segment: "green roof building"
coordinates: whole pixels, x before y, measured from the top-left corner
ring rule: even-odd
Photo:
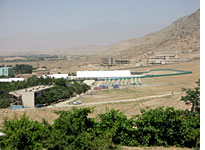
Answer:
[[[0,76],[5,76],[10,77],[14,76],[13,67],[0,67]]]

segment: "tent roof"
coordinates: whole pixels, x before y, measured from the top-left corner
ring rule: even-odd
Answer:
[[[130,77],[131,75],[131,74],[130,70],[116,70],[112,71],[77,71],[77,77],[84,78],[92,78],[105,77],[109,78],[109,77],[113,78],[111,77]]]

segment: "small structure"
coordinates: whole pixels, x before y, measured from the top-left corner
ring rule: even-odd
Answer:
[[[114,83],[113,86],[114,90],[115,89],[119,88],[119,84],[118,83]]]
[[[49,75],[50,73],[50,71],[45,68],[37,68],[37,69],[32,71],[32,75],[40,76],[40,77],[44,75]]]
[[[100,87],[103,89],[108,89],[109,84],[108,86],[108,84],[104,84]]]
[[[23,89],[10,92],[9,93],[11,96],[12,94],[12,101],[13,105],[23,105],[24,107],[31,108],[35,107],[35,96],[42,95],[42,92],[53,87],[53,85],[38,85],[40,86],[36,86],[28,88]]]
[[[20,105],[13,105],[12,104],[11,109],[21,109],[25,107],[21,105]]]
[[[14,76],[14,74],[13,67],[0,67],[0,76],[8,76],[6,77],[10,76],[10,77]]]

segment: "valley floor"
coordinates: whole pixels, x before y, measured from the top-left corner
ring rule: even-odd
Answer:
[[[142,79],[142,85],[134,87],[115,89],[105,90],[93,92],[92,95],[90,94],[85,95],[74,100],[81,100],[84,104],[88,104],[83,106],[79,105],[76,107],[94,107],[94,112],[89,117],[94,117],[101,113],[105,112],[106,108],[113,109],[111,108],[118,109],[123,112],[129,117],[133,115],[139,114],[141,109],[145,109],[147,106],[151,108],[155,108],[161,106],[168,107],[175,107],[175,109],[189,109],[189,106],[184,104],[180,99],[183,94],[182,92],[182,88],[192,88],[197,87],[195,83],[200,77],[200,64],[199,60],[195,61],[178,64],[175,64],[163,66],[157,66],[148,69],[154,69],[165,68],[183,70],[192,71],[192,74],[174,76],[166,77],[162,77],[148,78]],[[68,104],[70,103],[65,103],[65,105],[61,107],[57,107],[36,109],[23,109],[19,110],[3,109],[0,110],[0,125],[2,125],[3,121],[6,117],[11,118],[15,115],[20,116],[26,113],[32,120],[42,121],[43,117],[51,123],[59,116],[53,112],[61,110],[71,110],[72,106]],[[158,95],[162,95],[164,94],[170,94],[169,96],[154,98],[144,99],[137,101],[124,101],[113,103],[109,103],[110,101],[115,101],[133,99],[137,99],[143,97]],[[146,71],[146,68],[143,68],[137,71]],[[108,103],[94,104],[103,101]],[[176,93],[181,93],[177,95]],[[93,103],[93,105],[88,105]]]

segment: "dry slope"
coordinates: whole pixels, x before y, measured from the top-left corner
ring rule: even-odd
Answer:
[[[126,40],[119,43],[106,50],[103,54],[106,55],[117,55],[118,57],[131,58],[136,57],[147,52],[151,51],[161,53],[171,52],[186,53],[186,51],[194,51],[199,53],[200,45],[200,10],[198,10],[192,14],[179,19],[167,27],[166,28],[154,33],[152,33],[140,38],[135,38],[130,40]]]

